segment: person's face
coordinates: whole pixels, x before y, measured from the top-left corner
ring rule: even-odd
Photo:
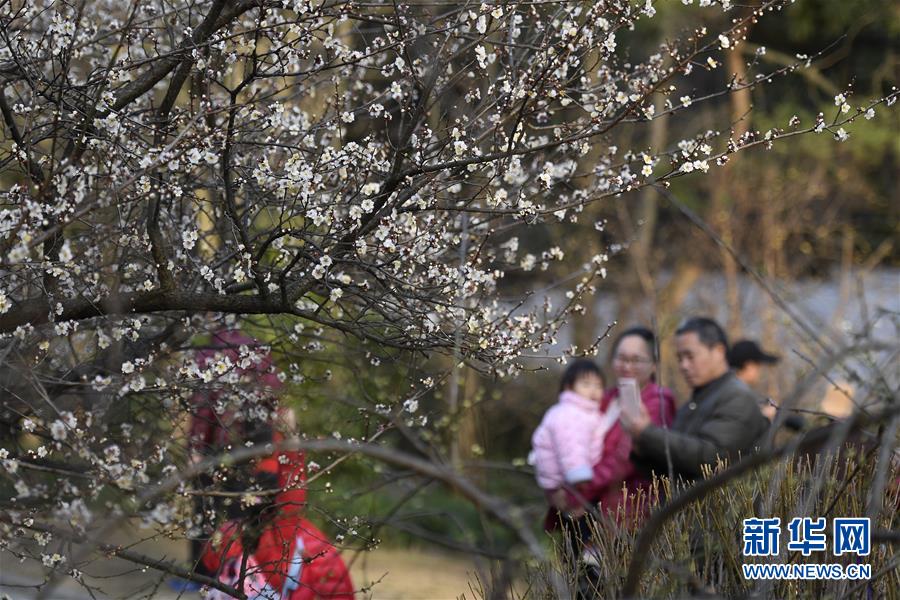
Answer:
[[[643,388],[649,381],[656,369],[649,346],[644,339],[636,335],[631,335],[623,338],[616,347],[612,362],[614,371],[618,378],[632,378],[636,380],[639,388]]]
[[[725,349],[723,345],[717,344],[711,348],[702,343],[696,332],[688,332],[676,337],[676,346],[679,369],[686,382],[693,388],[701,387],[724,374],[728,369],[725,354]]]
[[[601,378],[594,374],[585,374],[578,378],[574,383],[572,387],[572,391],[582,397],[599,402],[602,398],[604,390]]]
[[[754,386],[759,382],[761,374],[761,367],[759,363],[755,362],[746,362],[740,370],[737,371],[737,376],[743,381],[750,386]]]

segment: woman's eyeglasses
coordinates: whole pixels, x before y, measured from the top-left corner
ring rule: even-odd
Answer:
[[[620,364],[629,365],[638,365],[651,364],[653,361],[647,358],[638,356],[632,356],[614,355],[613,361]]]

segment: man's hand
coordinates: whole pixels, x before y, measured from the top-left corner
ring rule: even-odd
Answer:
[[[760,410],[763,415],[772,423],[777,415],[778,406],[775,401],[770,398],[766,398],[764,403],[760,405]]]
[[[634,438],[640,435],[646,428],[652,424],[649,414],[645,406],[641,405],[639,414],[633,417],[623,410],[620,414],[620,421],[623,429]]]

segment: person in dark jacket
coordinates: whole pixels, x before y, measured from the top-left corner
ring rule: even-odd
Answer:
[[[751,388],[757,389],[760,382],[763,367],[775,365],[780,361],[780,357],[774,354],[763,351],[754,340],[739,340],[730,347],[728,354],[728,361],[736,376]],[[805,421],[801,415],[791,414],[784,417],[783,424],[786,428],[795,431],[801,431],[805,425]],[[772,399],[767,398],[761,408],[761,412],[771,423],[775,420],[779,407]]]
[[[658,474],[672,473],[688,481],[700,479],[704,465],[715,465],[718,459],[732,459],[752,453],[769,426],[768,420],[760,413],[761,399],[729,369],[727,358],[728,345],[725,333],[715,320],[707,318],[690,318],[676,330],[676,345],[679,369],[693,391],[690,401],[678,410],[671,428],[667,429],[654,425],[645,409],[638,415],[621,414],[622,426],[632,436],[635,457],[644,465]]]

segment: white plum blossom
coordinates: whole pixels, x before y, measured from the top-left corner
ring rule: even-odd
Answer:
[[[121,455],[121,448],[117,445],[113,444],[108,446],[104,450],[104,457],[107,463],[116,463],[120,461]]]
[[[60,262],[67,263],[72,261],[74,256],[71,247],[70,240],[66,240],[60,249],[58,259],[59,257]]]
[[[475,50],[476,58],[478,62],[480,67],[483,69],[487,67],[487,49],[482,45],[478,45]]]
[[[617,43],[616,40],[616,36],[614,32],[612,32],[607,35],[605,40],[603,44],[605,50],[610,53],[615,51]]]
[[[317,279],[323,278],[327,270],[333,263],[331,257],[324,255],[320,259],[318,263],[314,268],[312,272],[313,276]]]
[[[51,423],[50,428],[51,437],[57,441],[64,441],[67,437],[67,430],[65,425],[62,421],[57,419]]]
[[[198,232],[195,230],[188,230],[183,233],[182,238],[182,244],[185,250],[190,250],[194,248],[198,239]]]
[[[41,554],[41,560],[43,565],[49,568],[53,568],[65,562],[67,557],[61,555],[58,553],[54,553],[52,554]]]
[[[139,375],[131,379],[128,385],[128,389],[133,392],[139,392],[143,390],[146,386],[146,380],[143,375]]]
[[[525,271],[531,271],[535,267],[537,259],[533,254],[529,253],[522,258],[520,263],[520,267]]]
[[[175,510],[171,505],[164,503],[158,503],[150,513],[151,518],[158,523],[163,524],[167,524],[171,522],[175,515]]]

